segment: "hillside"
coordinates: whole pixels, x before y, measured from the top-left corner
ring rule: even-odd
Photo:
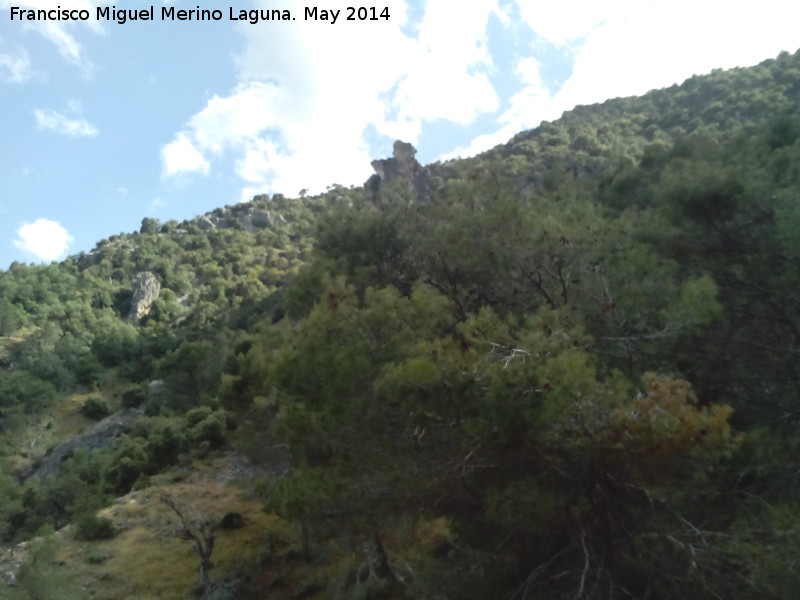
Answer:
[[[0,276],[0,596],[15,599],[90,597],[321,598],[793,598],[798,544],[797,431],[800,407],[800,51],[745,69],[715,72],[664,90],[577,108],[475,158],[421,166],[410,145],[397,142],[394,157],[373,161],[376,175],[358,189],[335,186],[315,197],[262,196],[182,222],[144,218],[139,232],[114,234],[89,251],[49,265],[14,264]]]

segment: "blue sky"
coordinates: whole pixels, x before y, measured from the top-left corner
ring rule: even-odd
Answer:
[[[91,0],[0,1],[0,269],[14,262],[46,262],[91,249],[97,241],[115,234],[137,230],[143,217],[181,220],[267,192],[296,196],[302,188],[316,193],[333,184],[360,185],[371,175],[370,160],[388,156],[395,138],[414,143],[420,162],[476,154],[573,107],[620,96],[636,95],[718,68],[750,65],[800,47],[800,1],[766,0],[756,3],[704,0],[383,0],[390,18],[376,21],[345,21],[347,2],[312,3],[287,0],[116,1],[116,9],[154,8],[155,21],[95,21],[96,7],[112,5]],[[89,21],[10,21],[11,9],[58,8],[90,11]],[[297,20],[254,23],[228,20],[231,10],[288,9]],[[219,9],[224,17],[218,21],[161,21],[163,5],[184,9]],[[304,8],[342,10],[336,23],[304,21]]]

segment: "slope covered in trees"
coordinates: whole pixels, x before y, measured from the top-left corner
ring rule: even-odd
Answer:
[[[799,52],[747,69],[714,72],[668,89],[576,109],[479,157],[427,166],[430,194],[423,202],[402,181],[370,190],[335,187],[319,198],[263,198],[180,224],[143,220],[141,232],[104,239],[93,252],[47,266],[14,265],[0,276],[0,421],[7,464],[1,474],[0,535],[8,544],[92,513],[107,498],[146,486],[160,472],[234,447],[256,464],[271,465],[276,446],[290,455],[291,469],[248,486],[266,508],[296,528],[295,555],[281,563],[255,558],[204,588],[217,596],[378,598],[793,598],[798,547],[797,428],[800,424],[800,70]],[[72,454],[54,477],[28,477],[40,456],[19,457],[14,444],[47,420],[64,396],[89,392],[86,412],[99,416],[120,406],[142,413],[111,445]],[[135,273],[154,272],[162,290],[149,315],[138,324],[127,321]]]

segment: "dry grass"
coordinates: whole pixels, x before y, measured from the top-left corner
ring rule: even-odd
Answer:
[[[15,346],[23,342],[35,332],[39,331],[39,327],[26,326],[18,330],[11,336],[0,336],[0,360],[5,360]]]
[[[307,562],[301,557],[298,527],[264,511],[260,503],[230,481],[252,476],[243,460],[234,454],[224,454],[192,465],[185,480],[173,481],[169,474],[152,477],[153,486],[128,494],[97,514],[113,522],[120,532],[114,539],[98,542],[78,542],[69,527],[56,534],[59,541],[56,568],[59,577],[74,595],[63,597],[105,600],[179,600],[192,597],[198,582],[199,559],[192,542],[180,538],[178,518],[159,498],[166,493],[189,510],[218,522],[229,512],[238,512],[244,518],[244,527],[232,530],[218,529],[212,560],[216,567],[211,572],[212,581],[225,581],[245,569],[265,595],[273,600],[293,600],[297,598],[331,598],[342,585],[352,585],[356,574],[366,574],[368,538],[333,538],[324,542],[319,539],[313,562]],[[395,529],[384,538],[394,567],[400,576],[407,575],[416,561],[446,553],[452,540],[450,524],[444,518],[419,522],[397,523]],[[366,592],[369,583],[355,584]]]
[[[67,397],[55,407],[51,413],[50,419],[53,441],[59,443],[67,441],[80,433],[85,428],[94,422],[84,416],[81,411],[87,399],[95,394],[75,394]]]
[[[197,584],[199,560],[192,542],[180,539],[177,517],[159,498],[165,493],[201,515],[219,521],[227,512],[238,512],[244,517],[245,527],[233,530],[218,530],[212,559],[216,567],[211,571],[211,579],[222,579],[241,565],[252,565],[265,536],[271,534],[286,535],[287,524],[277,517],[263,512],[260,503],[245,496],[240,489],[220,481],[219,475],[223,460],[210,465],[199,465],[187,482],[167,483],[129,494],[110,507],[100,511],[99,516],[111,519],[121,532],[112,540],[90,543],[77,542],[66,534],[59,558],[70,565],[69,579],[73,588],[85,590],[88,596],[99,600],[134,599],[142,600],[161,599],[175,600],[189,597]],[[91,557],[101,557],[97,564],[92,564]]]
[[[73,394],[58,402],[47,414],[21,430],[10,434],[13,438],[13,445],[20,450],[15,454],[11,454],[7,456],[10,468],[14,472],[21,473],[30,469],[35,459],[44,456],[47,449],[68,441],[80,433],[94,422],[81,414],[81,410],[87,398],[93,394]]]

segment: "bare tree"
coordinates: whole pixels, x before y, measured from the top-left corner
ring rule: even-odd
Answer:
[[[179,534],[182,539],[192,541],[196,552],[200,558],[199,573],[199,581],[202,595],[206,594],[210,589],[212,584],[208,573],[214,566],[211,559],[215,541],[215,535],[216,523],[211,519],[199,514],[193,506],[180,503],[166,493],[162,493],[160,500],[170,508],[179,518],[181,528]]]

